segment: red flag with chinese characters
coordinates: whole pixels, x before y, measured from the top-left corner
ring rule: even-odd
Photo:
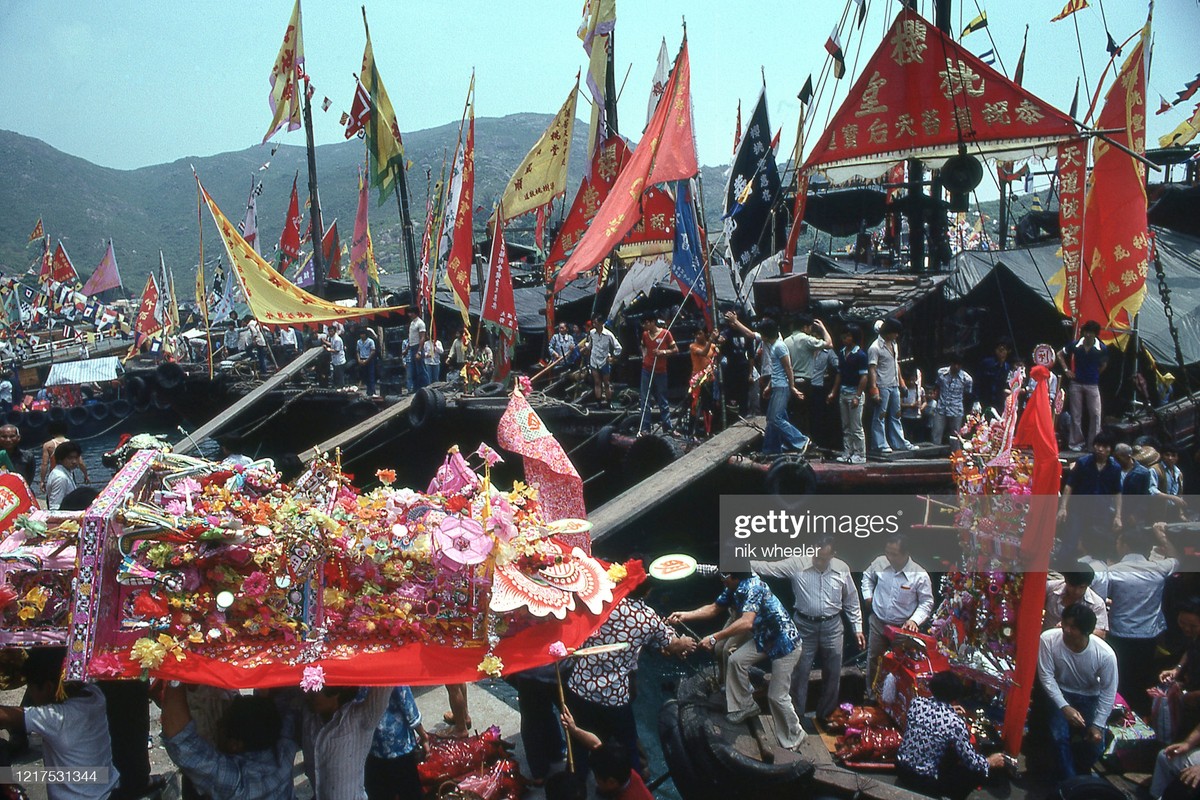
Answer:
[[[523,456],[526,481],[539,489],[539,502],[545,521],[550,522],[560,519],[586,519],[582,480],[560,443],[547,429],[518,386],[513,392],[508,406],[499,423],[496,440],[500,446]]]
[[[604,140],[595,150],[588,174],[583,180],[567,215],[564,220],[547,256],[545,277],[548,283],[559,266],[566,262],[586,232],[600,207],[607,198],[616,179],[628,161],[630,152],[622,139],[617,135]]]
[[[1084,210],[1083,254],[1086,279],[1081,281],[1076,325],[1093,319],[1101,324],[1101,339],[1111,343],[1118,337],[1109,329],[1128,330],[1145,297],[1145,281],[1148,270],[1149,242],[1144,164],[1100,138],[1093,142],[1093,167]],[[1145,153],[1146,83],[1146,59],[1150,25],[1148,20],[1138,42],[1129,55],[1108,93],[1096,123],[1098,129],[1120,131],[1108,137],[1140,155]]]
[[[359,307],[365,307],[369,289],[369,203],[368,182],[360,171],[358,176],[359,184],[359,195],[353,236],[350,251],[350,272],[357,289]]]
[[[487,284],[484,290],[481,311],[481,321],[493,324],[505,331],[509,340],[516,333],[517,325],[512,277],[504,236],[502,217],[498,215],[489,261]]]
[[[1049,282],[1058,285],[1055,301],[1061,311],[1066,317],[1075,318],[1078,312],[1080,286],[1083,280],[1083,221],[1087,172],[1086,144],[1082,138],[1062,143],[1058,147],[1057,165],[1059,188],[1059,216],[1061,236],[1061,255],[1064,271]]]
[[[28,237],[27,244],[42,238],[45,235],[44,230],[43,222],[41,218],[39,218],[36,223],[34,228]]]
[[[872,178],[884,175],[902,154],[929,160],[955,155],[964,143],[970,153],[1000,143],[1011,143],[1014,151],[1053,144],[1076,135],[1076,127],[1067,116],[1004,76],[912,10],[902,9],[839,109],[815,143],[802,171],[823,171],[836,183],[858,176]]]
[[[301,216],[299,209],[297,189],[298,177],[294,179],[287,215],[279,244],[279,263],[278,272],[283,273],[291,263],[298,259],[301,238],[300,229]]]
[[[149,275],[147,280],[139,307],[134,327],[135,339],[135,347],[147,338],[162,330],[162,322],[157,312],[159,305],[159,289],[153,275]]]
[[[555,290],[559,291],[574,278],[599,264],[639,220],[638,203],[646,189],[653,184],[690,178],[698,172],[694,140],[690,96],[690,71],[687,43],[685,39],[663,98],[627,165],[617,178],[612,190],[598,211],[595,220],[555,279]]]
[[[327,278],[337,280],[341,278],[341,253],[340,242],[336,219],[325,232],[322,241],[322,251],[326,264]]]
[[[66,252],[60,240],[52,258],[49,279],[68,285],[75,285],[79,280],[78,275]]]

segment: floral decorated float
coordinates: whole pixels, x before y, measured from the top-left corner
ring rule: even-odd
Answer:
[[[613,606],[645,577],[639,562],[609,566],[554,533],[587,526],[546,519],[538,489],[518,482],[504,491],[491,484],[490,467],[500,456],[484,444],[469,459],[453,448],[425,492],[396,486],[394,471],[379,470],[376,489],[357,490],[333,459],[316,459],[296,482],[284,485],[268,461],[241,468],[149,450],[136,452],[82,518],[69,640],[68,677],[75,679],[153,676],[228,687],[431,684],[472,681],[550,662],[549,644],[560,641],[575,648],[600,626]]]

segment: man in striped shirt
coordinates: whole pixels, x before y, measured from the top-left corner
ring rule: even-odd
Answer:
[[[327,687],[306,696],[301,731],[306,774],[317,800],[368,800],[364,785],[364,769],[377,726],[389,702],[392,692],[392,687]]]

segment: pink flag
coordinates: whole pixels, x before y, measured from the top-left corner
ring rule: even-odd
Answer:
[[[360,171],[359,176],[359,197],[354,230],[350,252],[350,271],[358,291],[358,305],[365,307],[368,294],[369,240],[368,217],[369,202],[368,197],[368,184]]]
[[[106,252],[98,266],[83,287],[82,293],[87,296],[93,296],[107,290],[119,288],[122,284],[112,242],[110,239]]]
[[[581,478],[560,444],[547,428],[517,386],[513,392],[508,407],[500,420],[497,436],[499,446],[523,456],[527,482],[537,487],[544,520],[549,522],[561,519],[585,519],[586,513]]]

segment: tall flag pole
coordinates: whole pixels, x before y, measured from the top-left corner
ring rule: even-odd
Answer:
[[[371,183],[379,189],[379,203],[390,191],[396,198],[401,221],[406,266],[408,271],[410,293],[415,298],[418,288],[418,265],[415,247],[406,174],[409,163],[406,158],[402,137],[394,109],[377,68],[364,6],[362,10],[366,41],[358,88],[369,104],[369,114],[362,127],[367,142],[370,158],[368,167]],[[356,94],[356,104],[361,100]]]
[[[301,95],[300,80],[303,75],[304,60],[300,0],[296,0],[292,14],[270,76],[271,90],[268,98],[273,116],[267,132],[263,139],[264,143],[285,127],[289,132],[301,128]]]

